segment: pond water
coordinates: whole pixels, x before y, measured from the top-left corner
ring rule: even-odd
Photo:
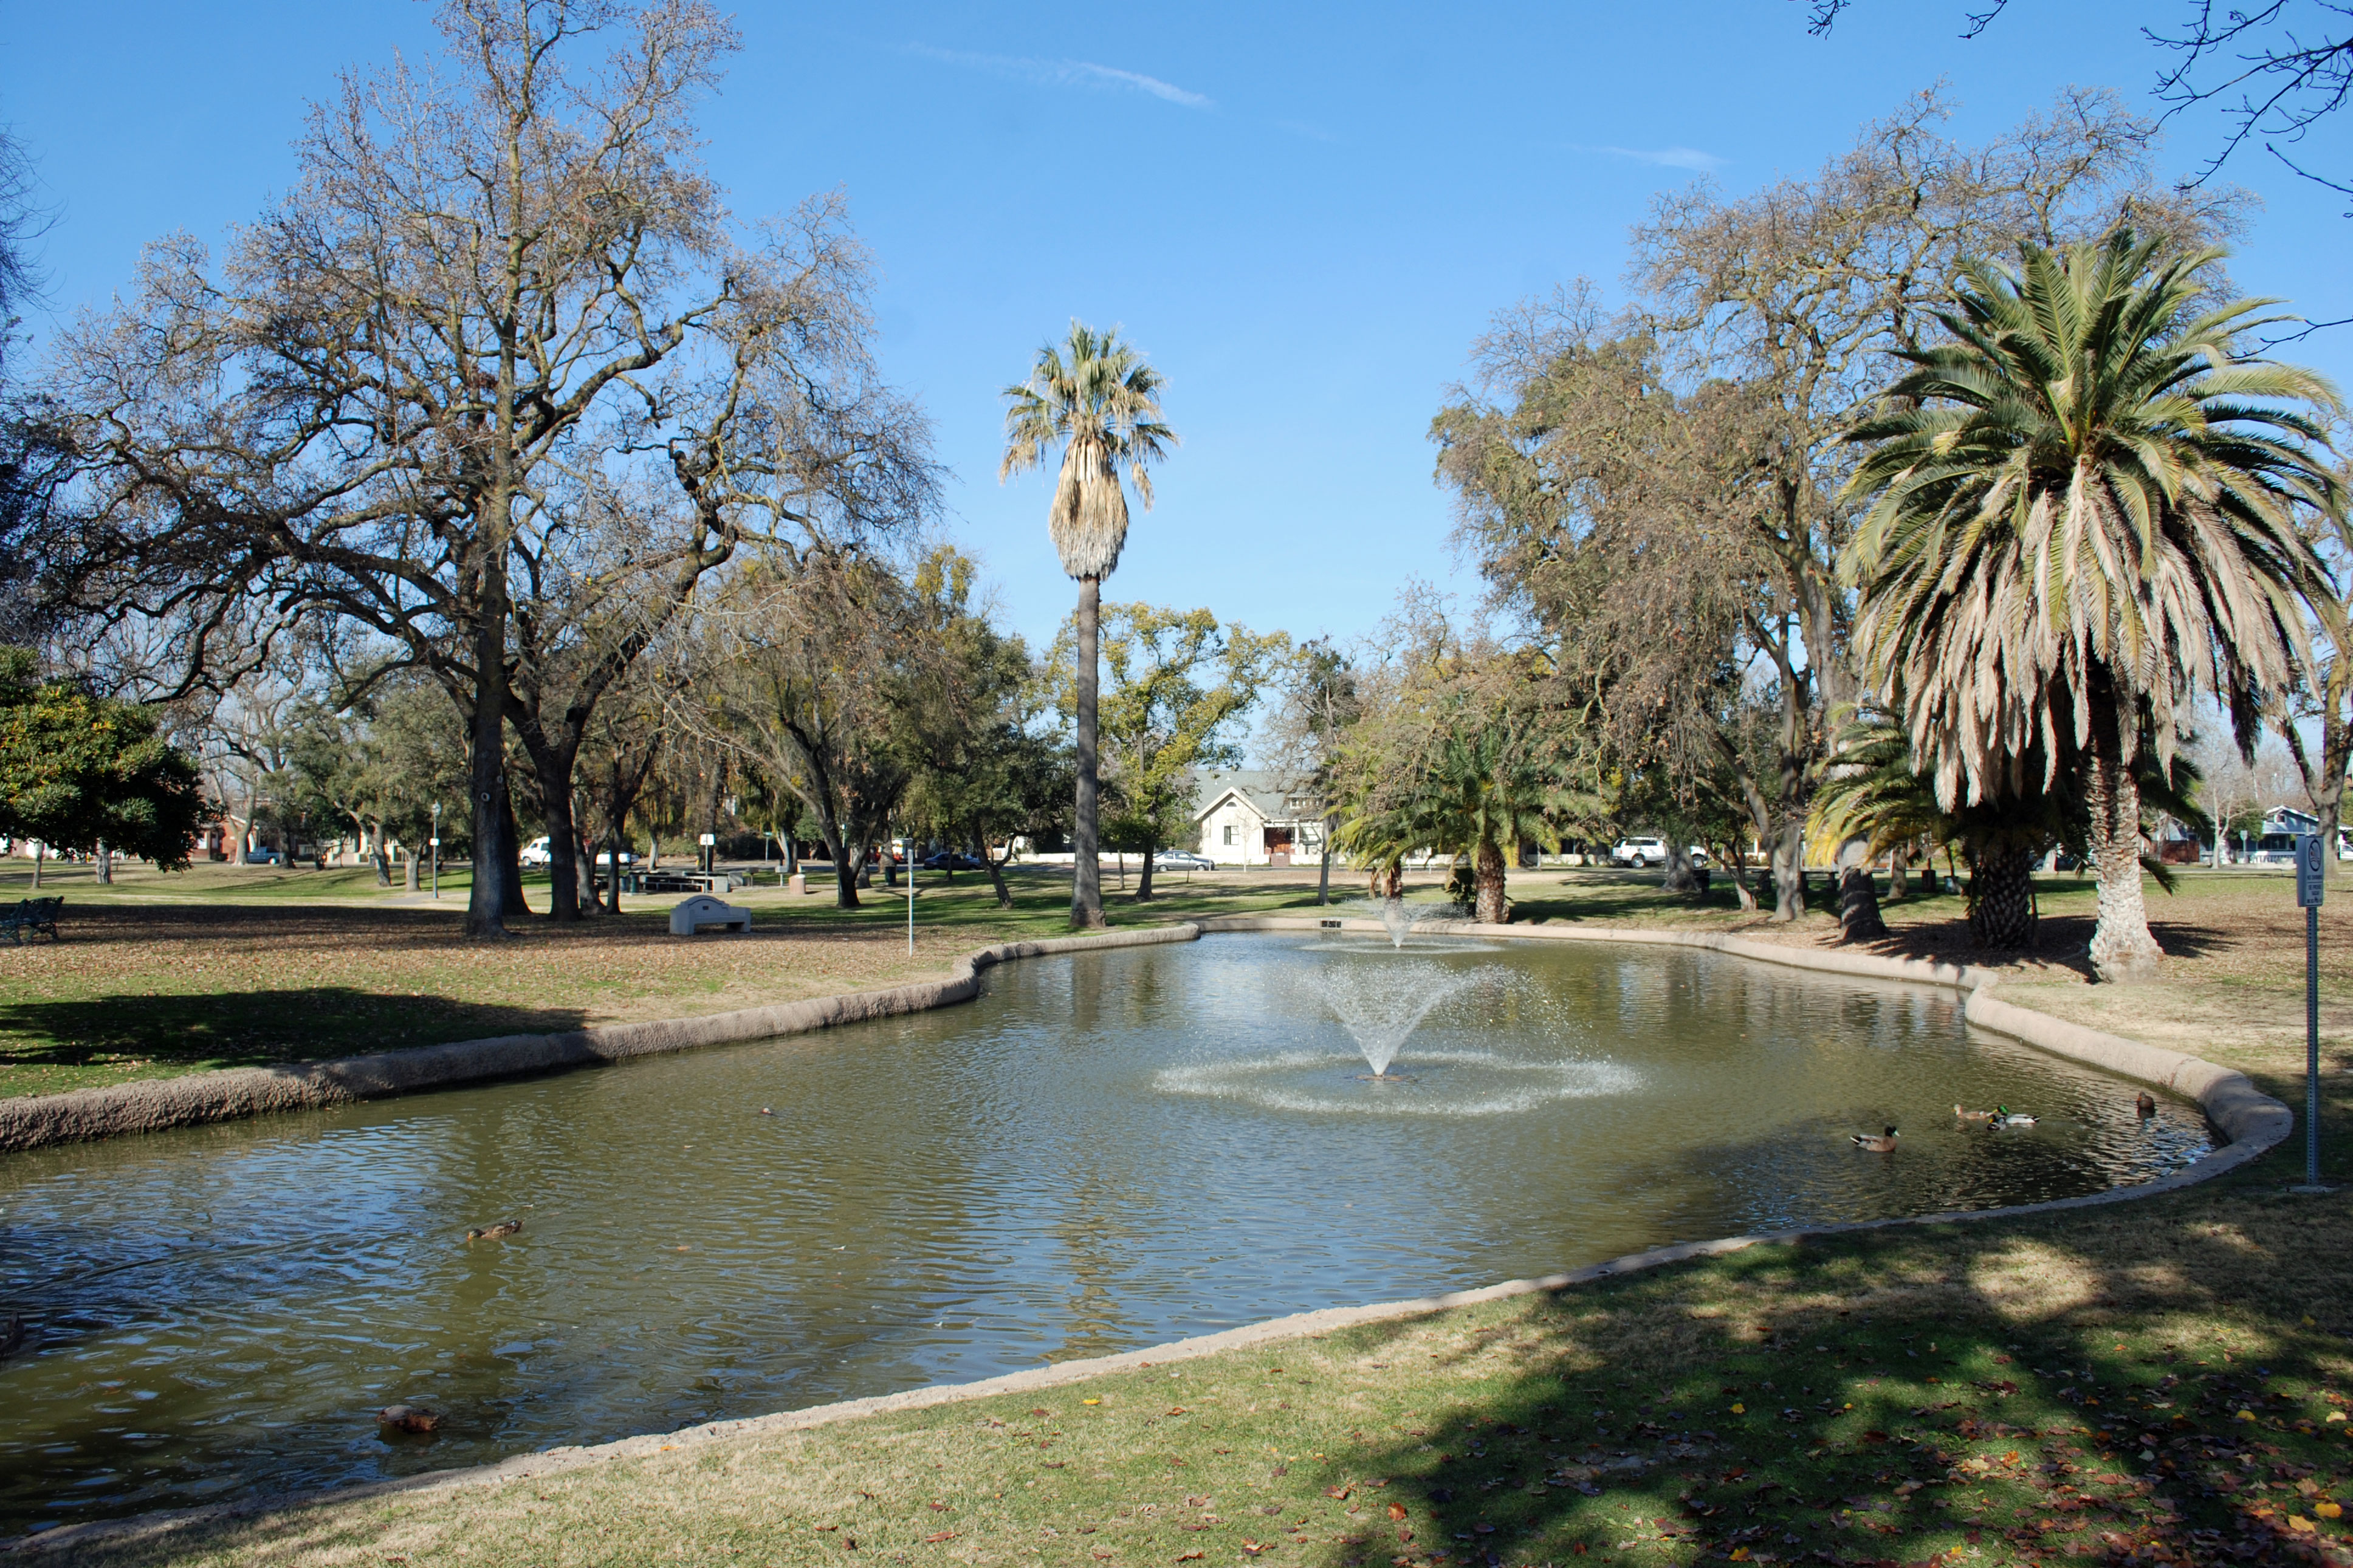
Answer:
[[[0,1316],[21,1311],[38,1342],[0,1366],[0,1534],[245,1493],[358,1481],[1128,1349],[1306,1309],[1392,1299],[1552,1271],[1676,1239],[2073,1195],[2178,1169],[2209,1147],[2196,1106],[2169,1102],[2143,1125],[2129,1084],[1989,1036],[1970,1039],[1950,993],[1835,979],[1671,949],[1229,937],[1017,963],[990,971],[983,1000],[940,1013],[526,1080],[0,1159]],[[385,1436],[372,1413],[397,1401],[447,1413],[430,1437]],[[2038,1126],[1996,1131],[1956,1123],[1954,1101],[2032,1111]],[[1899,1124],[1897,1153],[1862,1153],[1850,1133]],[[522,1218],[512,1239],[467,1242],[468,1227]],[[1370,1070],[1392,1034],[1388,1078]]]

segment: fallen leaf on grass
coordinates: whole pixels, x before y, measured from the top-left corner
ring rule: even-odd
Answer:
[[[1403,1504],[1392,1501],[1388,1506],[1387,1510],[1389,1518],[1395,1521],[1403,1521],[1407,1516],[1408,1510]]]
[[[1199,1560],[1205,1556],[1205,1552],[1197,1549],[1178,1555],[1175,1560],[1178,1563]]]
[[[952,1530],[944,1530],[923,1538],[923,1542],[927,1544],[943,1542],[955,1538],[959,1532]]]

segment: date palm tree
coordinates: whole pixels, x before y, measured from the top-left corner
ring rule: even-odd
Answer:
[[[1077,621],[1076,719],[1077,770],[1071,926],[1088,928],[1103,926],[1099,872],[1099,783],[1097,744],[1098,637],[1101,581],[1115,568],[1128,531],[1129,514],[1120,466],[1147,510],[1154,500],[1147,466],[1161,459],[1178,438],[1160,416],[1161,376],[1132,344],[1119,342],[1117,327],[1100,334],[1073,320],[1064,343],[1041,346],[1027,382],[1007,387],[1006,447],[1000,468],[1000,484],[1014,474],[1044,467],[1050,447],[1061,446],[1060,474],[1049,512],[1049,530],[1064,570],[1081,587]]]
[[[2295,527],[2298,506],[2335,512],[2344,498],[2315,450],[2325,439],[2307,409],[2338,409],[2337,391],[2318,374],[2240,351],[2244,334],[2273,321],[2259,299],[2211,302],[2220,250],[2164,258],[2160,245],[2119,230],[2105,241],[2054,249],[2022,244],[2016,268],[1972,265],[1941,320],[1954,342],[1905,355],[1915,366],[1848,437],[1867,447],[1846,493],[1874,498],[1841,565],[1859,591],[1856,648],[1879,689],[1901,692],[1911,752],[1946,809],[2080,780],[2099,905],[2089,957],[2104,980],[2147,977],[2162,963],[2143,905],[2137,752],[2149,744],[2169,773],[2181,711],[2201,685],[2244,711],[2311,668],[2304,605],[2337,614],[2319,564]]]

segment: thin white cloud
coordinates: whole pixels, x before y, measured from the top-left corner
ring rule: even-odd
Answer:
[[[1340,144],[1341,138],[1323,128],[1308,122],[1291,120],[1279,120],[1272,122],[1278,129],[1315,141],[1330,144]]]
[[[1056,60],[949,50],[919,44],[907,46],[910,52],[947,64],[1047,85],[1077,86],[1135,90],[1187,108],[1206,109],[1215,106],[1210,98],[1148,75],[1082,60]]]
[[[1725,165],[1728,160],[1698,149],[1678,146],[1657,149],[1640,149],[1611,145],[1578,146],[1577,151],[1596,153],[1656,165],[1684,169],[1701,173],[1711,173]]]

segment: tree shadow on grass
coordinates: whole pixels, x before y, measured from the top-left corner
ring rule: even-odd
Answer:
[[[2347,1561],[2348,1484],[2341,1380],[2353,1310],[2343,1305],[2338,1261],[2353,1240],[2353,1204],[2282,1195],[2284,1161],[2275,1155],[2217,1188],[2064,1215],[1887,1230],[1766,1247],[1484,1310],[1355,1331],[1327,1343],[1333,1361],[1426,1366],[1433,1385],[1386,1441],[1331,1445],[1328,1490],[1356,1486],[1362,1519],[1309,1561],[1328,1564],[1697,1563],[1715,1561],[1844,1564],[2084,1561],[2187,1563]]]
[[[322,987],[177,994],[116,994],[63,1000],[33,1000],[0,1005],[0,1068],[82,1068],[111,1062],[237,1068],[306,1061],[367,1052],[514,1034],[555,1032],[579,1027],[587,1015],[578,1007],[525,1006],[469,1002],[434,994],[388,995],[351,987]],[[11,1074],[0,1077],[0,1092],[6,1089]]]

